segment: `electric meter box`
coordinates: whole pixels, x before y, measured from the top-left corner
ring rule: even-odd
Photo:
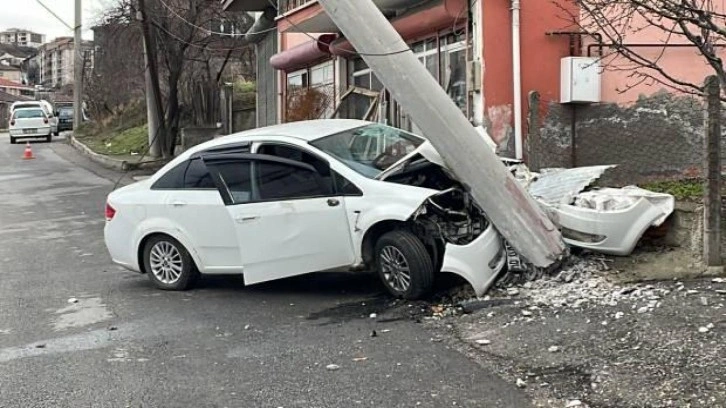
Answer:
[[[560,102],[564,104],[577,103],[596,103],[601,101],[601,79],[600,62],[598,58],[584,57],[566,57],[561,59],[561,83]]]

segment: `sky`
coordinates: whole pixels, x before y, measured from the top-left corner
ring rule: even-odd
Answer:
[[[10,28],[16,28],[27,29],[34,32],[46,35],[46,41],[50,41],[56,37],[73,35],[72,31],[39,4],[38,0],[0,0],[0,32]],[[83,20],[84,28],[83,37],[88,40],[93,38],[90,28],[97,21],[104,8],[113,3],[113,0],[81,0],[83,7]],[[74,0],[39,0],[51,9],[72,28],[74,20]]]

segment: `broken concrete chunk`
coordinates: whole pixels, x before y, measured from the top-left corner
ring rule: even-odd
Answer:
[[[583,403],[579,400],[571,400],[566,403],[565,408],[572,408],[579,407],[583,407]]]
[[[326,369],[329,371],[334,371],[340,369],[340,366],[335,364],[330,364],[326,366]]]
[[[555,353],[560,351],[560,348],[558,346],[554,345],[548,348],[548,351],[552,353]]]
[[[483,345],[487,345],[491,344],[491,341],[486,339],[481,339],[474,341],[477,343],[475,344]]]
[[[521,378],[517,378],[516,382],[516,386],[519,388],[525,388],[527,385],[527,383],[523,380]]]

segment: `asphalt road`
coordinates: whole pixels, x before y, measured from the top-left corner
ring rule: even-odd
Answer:
[[[416,407],[528,407],[530,401],[516,387],[433,338],[433,334],[411,319],[370,319],[369,313],[389,314],[390,302],[382,295],[375,277],[364,274],[317,274],[245,288],[240,277],[204,278],[195,289],[185,292],[165,292],[153,289],[146,277],[127,272],[111,264],[103,242],[103,204],[118,174],[92,165],[57,137],[52,144],[32,144],[36,160],[21,161],[24,145],[10,145],[6,134],[0,134],[0,407]],[[329,364],[339,365],[337,371],[325,368]]]

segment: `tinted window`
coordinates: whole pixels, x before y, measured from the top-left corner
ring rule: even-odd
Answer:
[[[363,196],[362,191],[354,184],[347,179],[336,172],[333,172],[333,177],[335,181],[336,191],[339,194],[349,196]]]
[[[73,116],[73,110],[69,109],[61,109],[58,116],[61,118],[72,118]]]
[[[231,197],[233,204],[240,204],[248,202],[252,200],[251,171],[251,166],[249,161],[238,161],[236,162],[221,163],[215,165],[215,169],[217,170]]]
[[[328,194],[321,181],[321,179],[315,171],[303,169],[293,166],[275,163],[265,162],[258,162],[256,164],[260,198],[264,200],[269,200],[286,199],[324,196]]]
[[[23,109],[19,110],[16,110],[13,117],[16,119],[21,119],[40,118],[44,118],[45,116],[44,112],[40,109]]]
[[[184,174],[189,163],[188,161],[185,161],[168,171],[152,185],[152,189],[179,189],[183,188]]]
[[[189,163],[184,176],[184,188],[189,189],[215,189],[216,187],[206,166],[200,159],[192,159]]]

